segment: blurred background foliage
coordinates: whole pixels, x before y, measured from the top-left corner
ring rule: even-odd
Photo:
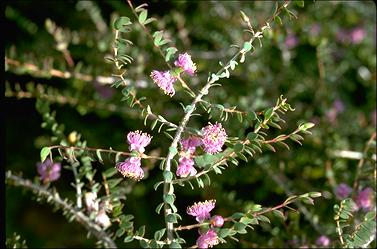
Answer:
[[[346,157],[342,151],[363,152],[367,142],[376,127],[376,7],[373,1],[317,1],[306,1],[302,9],[293,3],[293,10],[299,19],[283,18],[283,26],[273,22],[272,29],[262,41],[262,49],[256,42],[256,50],[235,70],[230,78],[221,80],[223,87],[213,89],[207,98],[213,103],[222,104],[226,107],[236,106],[243,111],[260,111],[274,104],[282,93],[296,110],[285,115],[286,122],[281,132],[286,134],[294,130],[299,122],[310,121],[316,124],[312,136],[306,136],[302,146],[289,141],[290,149],[278,148],[276,153],[266,151],[247,163],[243,162],[237,167],[231,166],[221,175],[211,174],[212,184],[204,189],[191,190],[189,186],[176,188],[177,206],[182,214],[187,206],[194,202],[213,198],[217,200],[215,213],[225,216],[245,209],[254,202],[267,206],[277,205],[291,194],[320,191],[325,197],[317,199],[314,207],[296,206],[301,213],[289,212],[287,221],[272,219],[272,224],[259,227],[239,237],[241,247],[288,247],[313,246],[318,236],[326,233],[334,246],[337,242],[332,206],[339,201],[334,194],[335,187],[342,182],[352,186],[355,176],[358,160]],[[117,16],[127,16],[135,21],[125,1],[45,1],[34,3],[27,1],[12,1],[5,4],[5,88],[6,168],[16,172],[22,171],[25,178],[35,178],[40,148],[51,144],[49,132],[41,128],[42,118],[35,108],[36,97],[51,103],[51,109],[56,111],[56,121],[65,125],[66,136],[73,131],[79,132],[90,147],[109,148],[126,151],[125,134],[129,131],[140,129],[153,134],[154,138],[148,150],[156,154],[166,155],[169,140],[162,133],[152,132],[149,125],[143,128],[143,121],[137,110],[120,101],[122,97],[121,90],[110,87],[116,73],[114,65],[103,58],[111,57],[114,35],[112,24]],[[148,27],[154,31],[162,29],[180,52],[189,51],[198,68],[197,76],[186,80],[196,92],[204,84],[210,71],[218,71],[218,61],[226,62],[235,51],[230,44],[241,45],[245,34],[239,11],[248,15],[255,30],[274,12],[274,2],[260,1],[173,1],[149,3],[149,15],[159,19]],[[86,240],[84,229],[74,223],[67,223],[60,212],[52,212],[50,206],[32,201],[31,194],[12,187],[6,187],[6,236],[10,237],[15,232],[19,233],[29,247],[80,247],[93,245],[95,239]],[[183,115],[179,102],[187,103],[191,100],[176,83],[177,94],[172,98],[162,94],[148,76],[153,69],[166,70],[166,65],[136,22],[126,37],[135,44],[128,52],[135,60],[127,69],[126,77],[137,89],[137,97],[147,96],[146,103],[171,122],[178,123]],[[156,166],[146,162],[149,172],[148,178],[134,185],[128,194],[124,209],[126,213],[135,215],[136,226],[147,225],[147,236],[164,225],[163,220],[154,211],[162,196],[160,188],[156,194],[152,185],[162,177]],[[229,135],[243,137],[249,132],[248,126],[242,126],[234,117],[223,123]],[[373,174],[368,169],[375,167],[375,160],[366,160],[360,183],[361,187],[374,187]],[[69,184],[73,177],[64,171],[61,179],[55,184],[63,196],[73,196],[74,190]],[[189,125],[199,128],[207,123],[208,116],[202,109],[203,115],[192,119]],[[189,245],[195,243],[197,231],[180,232]],[[94,163],[98,172],[115,165]],[[183,224],[193,224],[193,219],[183,214]],[[268,132],[271,138],[280,133],[272,127]],[[367,158],[371,158],[376,149],[367,150]],[[231,242],[216,247],[236,246]],[[212,123],[218,114],[213,113]]]

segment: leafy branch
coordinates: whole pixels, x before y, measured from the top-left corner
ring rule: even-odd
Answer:
[[[95,236],[98,240],[102,241],[106,248],[117,248],[115,242],[111,239],[110,235],[103,230],[100,226],[96,224],[87,216],[81,211],[75,208],[73,204],[66,199],[62,199],[56,191],[52,191],[47,188],[31,182],[31,181],[15,175],[11,171],[7,171],[6,176],[6,183],[12,185],[19,186],[32,191],[44,199],[49,203],[55,204],[56,207],[63,210],[63,213],[68,219],[70,221],[74,219],[83,226]]]

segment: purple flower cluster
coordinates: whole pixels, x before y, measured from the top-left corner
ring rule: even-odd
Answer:
[[[358,44],[362,42],[366,36],[367,34],[365,29],[361,27],[355,27],[354,29],[348,30],[340,29],[336,34],[336,38],[339,42],[344,43]]]
[[[372,188],[368,187],[358,193],[355,200],[357,207],[362,209],[368,211],[372,209],[373,205],[375,205],[375,202],[373,194],[374,192]]]
[[[352,188],[347,185],[348,184],[342,183],[340,184],[336,187],[335,193],[338,199],[344,199],[348,197],[351,193],[352,192]]]
[[[200,235],[196,243],[199,249],[200,248],[208,248],[218,244],[219,242],[218,236],[216,232],[214,230],[210,229],[208,231]]]
[[[292,49],[298,45],[299,43],[299,39],[292,33],[288,33],[288,34],[284,42],[284,43],[287,48],[288,49]]]
[[[316,245],[325,247],[329,246],[330,242],[330,240],[327,236],[323,235],[321,235],[321,236],[317,238],[316,243]]]
[[[144,176],[144,172],[141,166],[141,159],[138,155],[137,157],[130,157],[126,159],[126,160],[122,162],[118,162],[115,167],[124,177],[130,178],[134,180],[141,180]],[[149,134],[139,131],[136,131],[128,133],[127,138],[127,142],[130,144],[129,149],[132,151],[136,151],[142,154],[145,150],[145,147],[150,143],[152,138]]]
[[[208,125],[202,128],[202,137],[195,136],[191,136],[183,139],[180,142],[182,149],[180,153],[179,163],[176,175],[180,177],[194,176],[197,172],[194,166],[193,156],[197,147],[202,146],[205,152],[212,154],[222,151],[222,147],[227,139],[227,135],[224,129],[220,123],[217,123],[213,125],[210,122]]]
[[[191,136],[189,137],[181,140],[180,142],[182,149],[180,153],[179,163],[178,168],[176,172],[176,175],[181,177],[194,176],[197,172],[197,171],[194,166],[194,161],[192,158],[194,153],[196,149],[196,147],[200,146],[202,142],[200,138],[195,136]]]
[[[144,176],[144,172],[142,168],[141,167],[141,158],[137,157],[129,157],[131,158],[127,158],[125,161],[117,163],[116,166],[117,170],[125,177],[131,178],[131,179],[135,180],[139,180],[143,178]]]
[[[204,151],[211,154],[217,153],[221,151],[222,151],[222,147],[227,139],[227,135],[224,128],[223,129],[221,123],[217,123],[213,125],[210,122],[206,127],[202,128],[202,142],[204,147]]]
[[[164,93],[170,96],[172,96],[176,93],[175,92],[173,85],[175,83],[176,79],[176,77],[173,77],[168,70],[163,72],[155,70],[153,70],[150,76],[151,76],[152,79],[158,86],[160,88],[164,91]]]
[[[333,103],[331,108],[327,111],[326,116],[328,120],[329,120],[331,124],[335,125],[337,120],[337,115],[340,113],[344,112],[345,108],[343,102],[341,100],[337,99],[333,102]]]
[[[176,173],[177,176],[182,177],[192,176],[196,175],[197,171],[194,166],[194,161],[191,157],[187,156],[181,156],[179,159],[179,164]]]
[[[174,64],[176,64],[174,65],[183,69],[183,70],[191,76],[193,76],[196,70],[196,66],[191,59],[191,56],[187,53],[183,53],[185,54],[180,54]]]
[[[211,217],[210,212],[214,209],[216,200],[207,200],[204,202],[199,202],[187,208],[187,214],[195,217],[197,222],[202,223],[207,220],[210,222],[211,227],[207,231],[203,232],[199,230],[200,235],[196,242],[198,248],[206,248],[211,247],[219,243],[218,235],[214,229],[216,227],[222,227],[224,223],[224,218],[219,215],[215,215]]]
[[[146,150],[144,148],[148,145],[150,144],[152,138],[149,134],[145,133],[142,133],[142,132],[138,130],[133,132],[128,133],[127,138],[128,143],[130,144],[129,149],[130,151],[135,150],[141,153],[142,153]]]
[[[214,209],[216,200],[206,200],[205,202],[201,202],[195,203],[190,207],[187,208],[187,214],[188,214],[195,217],[198,222],[201,223],[207,219],[210,218],[210,213],[212,209]]]
[[[150,76],[156,85],[163,90],[165,94],[169,95],[170,97],[174,96],[175,92],[173,85],[176,81],[177,77],[171,74],[170,71],[163,71],[153,70]],[[177,60],[174,63],[174,65],[181,69],[190,75],[193,76],[196,70],[196,65],[192,62],[191,57],[188,53],[184,53],[179,55]]]
[[[60,178],[61,164],[59,163],[54,163],[49,159],[51,158],[47,158],[43,163],[37,163],[37,170],[40,176],[41,180],[45,183],[55,181],[59,179]]]

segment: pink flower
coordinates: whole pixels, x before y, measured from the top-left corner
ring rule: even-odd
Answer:
[[[219,242],[217,234],[214,230],[210,229],[205,233],[201,235],[200,236],[197,240],[196,243],[198,247],[199,248],[206,248],[211,247],[218,244]]]
[[[325,247],[329,246],[330,242],[330,240],[327,236],[323,235],[322,235],[316,240],[316,244],[319,246],[323,246]]]
[[[299,41],[299,40],[293,33],[289,32],[288,33],[288,34],[284,42],[286,47],[288,48],[286,49],[292,49],[298,45]]]
[[[355,27],[357,28],[352,29],[349,34],[351,42],[354,44],[358,44],[358,43],[362,42],[362,41],[366,35],[366,31],[363,28],[359,27]]]
[[[134,180],[138,180],[137,181],[143,178],[144,177],[144,173],[142,168],[141,167],[141,158],[137,157],[131,157],[122,162],[120,162],[116,164],[116,168],[124,177],[128,177]]]
[[[188,151],[192,153],[195,152],[196,147],[202,145],[202,141],[199,137],[195,136],[190,136],[186,138],[181,140],[180,142],[183,150],[186,151]]]
[[[190,207],[188,207],[186,213],[197,218],[195,219],[200,223],[209,218],[210,218],[210,212],[215,206],[215,200],[208,200],[204,202],[193,203],[195,204]]]
[[[176,170],[176,175],[181,177],[194,176],[197,172],[197,171],[194,167],[194,160],[188,157],[180,157],[179,161],[179,165],[177,171]]]
[[[224,219],[223,217],[219,215],[216,215],[211,218],[211,222],[210,223],[215,227],[222,227],[224,223]]]
[[[374,192],[372,188],[368,187],[361,191],[360,191],[356,197],[356,203],[358,208],[362,208],[365,210],[370,210],[372,207],[374,203],[373,198],[373,192]]]
[[[352,188],[347,185],[348,184],[343,183],[339,184],[336,188],[335,193],[337,197],[337,198],[342,199],[344,199],[348,197],[352,191]]]
[[[49,159],[51,158],[47,158],[43,163],[37,163],[37,170],[40,176],[41,180],[43,180],[44,183],[55,181],[60,178],[61,164],[59,163],[54,163]]]
[[[175,66],[182,68],[185,72],[192,76],[193,76],[197,68],[196,67],[195,63],[192,62],[191,57],[188,53],[183,53],[185,54],[179,54],[178,59],[174,62]]]
[[[221,151],[222,151],[222,147],[224,144],[227,138],[227,134],[226,134],[225,130],[220,123],[217,123],[213,125],[210,122],[206,127],[202,128],[202,140],[204,147],[204,151],[211,154],[217,153]]]
[[[170,96],[172,96],[176,93],[175,92],[173,85],[176,80],[176,77],[172,76],[169,71],[161,72],[162,71],[153,70],[150,76],[152,79],[158,86],[160,88],[164,91],[164,93]]]
[[[142,133],[142,132],[138,130],[133,132],[128,133],[127,138],[128,142],[130,145],[129,149],[130,151],[135,150],[140,151],[138,152],[142,153],[146,150],[143,148],[150,144],[152,138],[149,134],[145,133]]]

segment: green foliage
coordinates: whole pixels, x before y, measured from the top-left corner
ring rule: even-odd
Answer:
[[[158,230],[164,222],[161,201],[164,180],[179,184],[175,189],[181,199],[175,203],[168,196],[169,207],[182,215],[184,225],[194,222],[183,215],[186,207],[195,201],[216,198],[216,209],[212,212],[235,218],[237,224],[231,221],[216,232],[228,243],[214,247],[315,247],[316,238],[323,233],[330,237],[330,247],[339,247],[337,227],[328,212],[338,201],[334,190],[342,182],[354,187],[352,195],[354,201],[360,189],[374,185],[375,157],[375,142],[366,143],[376,129],[373,117],[376,107],[376,71],[375,48],[375,6],[370,2],[346,2],[294,1],[269,20],[262,37],[252,38],[268,17],[282,6],[283,2],[174,2],[164,7],[159,3],[135,7],[136,17],[125,2],[112,1],[84,4],[79,2],[74,6],[70,3],[39,4],[37,13],[33,4],[7,3],[5,7],[5,27],[8,31],[5,43],[5,88],[6,168],[24,172],[25,178],[36,176],[35,163],[50,156],[64,165],[62,179],[48,186],[58,188],[62,196],[73,197],[81,187],[82,192],[96,192],[102,201],[110,200],[112,211],[108,212],[113,225],[107,230],[121,246],[145,246],[156,248],[161,246]],[[196,169],[205,171],[199,178],[175,179],[176,161],[172,161],[172,172],[163,173],[166,161],[147,158],[142,159],[146,179],[136,183],[122,177],[113,166],[127,157],[124,133],[142,128],[154,136],[148,155],[163,156],[169,152],[169,146],[183,115],[193,110],[191,95],[186,93],[180,83],[175,83],[176,94],[173,99],[163,95],[149,77],[151,70],[167,70],[166,61],[172,65],[178,54],[188,51],[199,69],[195,76],[182,78],[196,94],[209,77],[214,87],[203,91],[204,97],[195,110],[189,125],[196,128],[183,130],[184,135],[199,134],[199,129],[209,121],[221,121],[230,136],[221,154],[208,155],[199,150],[195,160]],[[30,205],[30,196],[7,187],[6,192],[6,237],[18,231],[31,247],[93,247],[93,233],[87,240],[73,223],[65,225],[57,214],[51,217],[48,207]],[[373,214],[345,208],[349,203],[344,202],[336,212],[344,241],[343,247],[375,247]],[[315,208],[295,203],[298,212],[275,210],[264,216],[272,223],[246,215],[246,211],[259,212],[294,193],[304,193],[316,189],[325,197],[315,201]],[[184,233],[187,243],[177,238],[168,245],[172,248],[187,247],[195,243],[198,233],[195,229]],[[64,148],[47,150],[53,145],[115,149],[87,151]],[[135,238],[138,228],[147,224],[146,236],[154,239],[141,242]],[[58,224],[66,233],[39,234]],[[317,192],[300,197],[303,203],[312,204]],[[238,49],[243,51],[234,58],[230,58]],[[218,63],[225,69],[217,73]],[[74,216],[68,214],[67,219],[74,220]],[[343,109],[336,105],[340,99]],[[76,200],[69,204],[76,208]],[[181,221],[174,214],[172,220]],[[72,188],[67,187],[76,178]],[[354,34],[362,36],[360,41]],[[149,31],[152,39],[144,31]]]

